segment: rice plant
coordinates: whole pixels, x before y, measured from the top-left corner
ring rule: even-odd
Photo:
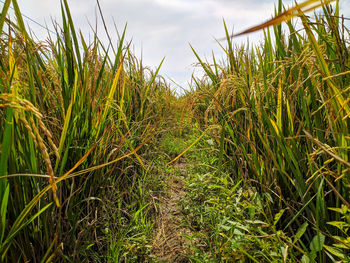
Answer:
[[[268,222],[272,227],[275,218],[279,217],[275,233],[290,247],[286,254],[304,262],[324,262],[340,260],[349,260],[349,226],[348,212],[350,207],[349,146],[349,116],[350,111],[349,96],[350,88],[349,31],[345,24],[345,19],[340,13],[338,0],[331,6],[328,1],[307,1],[286,11],[279,0],[275,18],[263,24],[237,34],[243,34],[258,30],[264,30],[264,40],[261,45],[251,46],[234,46],[230,35],[225,24],[227,45],[220,44],[227,56],[225,63],[219,66],[215,57],[211,63],[205,61],[193,50],[206,74],[204,78],[195,80],[197,102],[193,104],[193,119],[202,127],[219,123],[222,131],[211,134],[217,140],[221,154],[218,164],[232,170],[234,178],[242,179],[244,183],[257,188],[264,197],[264,201],[267,205]],[[306,16],[304,12],[317,6],[322,8],[323,13],[315,13],[314,18]],[[290,19],[295,16],[300,20],[303,28],[296,28]],[[193,93],[187,96],[192,100]]]
[[[165,80],[157,77],[158,69],[154,72],[146,68],[131,52],[125,40],[125,28],[121,33],[118,43],[113,44],[115,52],[110,52],[111,46],[104,46],[96,34],[90,44],[75,30],[67,0],[61,2],[62,26],[55,24],[56,35],[51,35],[47,41],[38,43],[31,38],[25,26],[16,0],[7,0],[1,13],[0,24],[1,37],[0,127],[0,181],[1,211],[0,252],[1,262],[33,262],[98,260],[96,255],[102,256],[107,254],[109,241],[105,240],[107,226],[120,241],[123,232],[117,222],[111,227],[102,208],[106,205],[106,197],[111,190],[119,199],[121,210],[125,208],[134,194],[134,183],[146,168],[145,160],[142,156],[144,145],[151,144],[170,114],[174,96]],[[11,3],[15,11],[16,21],[9,20],[6,16]]]
[[[230,34],[225,23],[226,45],[218,41],[227,57],[221,64],[214,55],[211,63],[204,60],[192,49],[205,73],[205,78],[192,78],[193,88],[180,98],[176,97],[164,78],[157,76],[163,60],[154,72],[133,55],[125,36],[126,26],[118,35],[118,42],[104,45],[92,28],[93,39],[89,43],[74,25],[67,0],[61,0],[61,23],[54,23],[55,33],[42,42],[35,41],[26,27],[16,0],[5,0],[0,18],[0,262],[142,262],[153,261],[150,247],[157,204],[150,196],[152,187],[165,187],[153,173],[158,170],[167,171],[182,157],[197,165],[189,177],[183,211],[184,218],[205,232],[197,233],[206,245],[201,247],[192,244],[188,260],[195,262],[326,262],[349,261],[350,170],[349,103],[350,84],[349,31],[339,8],[339,1],[325,1],[309,0],[288,9],[279,0],[274,19],[236,34]],[[264,29],[264,41],[259,45],[234,46],[232,37]],[[7,14],[12,3],[16,19],[8,19]],[[323,12],[308,16],[304,13],[321,7]],[[301,26],[294,26],[297,18]]]

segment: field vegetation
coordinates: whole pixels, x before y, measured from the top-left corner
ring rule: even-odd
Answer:
[[[74,26],[67,0],[62,1],[62,22],[54,25],[56,33],[43,42],[35,41],[25,26],[16,0],[6,0],[0,18],[0,262],[323,262],[350,262],[350,65],[349,30],[339,8],[339,2],[309,0],[286,10],[281,0],[277,4],[274,18],[263,24],[242,32],[242,34],[264,29],[264,42],[256,45],[234,46],[229,32],[225,23],[226,40],[217,41],[227,56],[220,62],[213,54],[211,62],[202,58],[192,49],[205,76],[193,77],[191,90],[178,98],[158,72],[162,64],[153,72],[134,56],[125,37],[126,28],[119,34],[119,41],[105,46],[95,32],[90,44]],[[172,214],[165,223],[177,224],[178,238],[169,245],[162,218],[162,206],[178,192],[182,193],[175,202],[170,200]],[[7,14],[11,3],[15,11],[15,20],[8,20]],[[304,14],[317,7],[322,11],[310,16]]]

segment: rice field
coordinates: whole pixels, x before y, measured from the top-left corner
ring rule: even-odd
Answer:
[[[277,1],[274,19],[233,36],[224,22],[226,38],[218,43],[226,55],[223,62],[213,56],[211,62],[201,58],[192,46],[193,54],[205,73],[204,77],[192,79],[193,86],[181,97],[176,96],[167,80],[158,74],[163,62],[153,72],[133,54],[125,37],[126,27],[118,35],[117,48],[111,52],[96,35],[89,43],[74,25],[67,0],[62,0],[62,27],[55,25],[55,35],[44,42],[34,41],[25,25],[16,0],[6,0],[0,18],[0,262],[179,262],[172,258],[164,261],[156,257],[154,239],[159,230],[161,200],[168,192],[170,177],[182,181],[183,194],[172,203],[174,213],[181,213],[180,224],[191,230],[181,236],[190,241],[180,253],[182,262],[350,262],[350,132],[350,42],[347,20],[339,8],[339,1],[307,0],[285,11],[282,1]],[[264,31],[263,44],[235,46],[231,38],[258,30]],[[7,16],[10,5],[15,9],[15,19],[10,20]],[[316,8],[321,12],[304,14]],[[301,26],[296,27],[294,21],[299,21]]]

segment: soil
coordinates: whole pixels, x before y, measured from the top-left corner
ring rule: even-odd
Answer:
[[[180,162],[176,162],[175,167],[180,173],[176,173],[168,175],[166,180],[167,188],[163,197],[160,199],[161,205],[159,206],[158,217],[156,222],[155,231],[153,242],[153,253],[157,258],[157,262],[177,262],[182,263],[191,262],[186,255],[190,253],[188,247],[191,242],[182,235],[192,235],[190,228],[186,227],[183,223],[182,209],[179,203],[185,196],[186,191],[184,183],[184,176],[186,176],[188,164]]]

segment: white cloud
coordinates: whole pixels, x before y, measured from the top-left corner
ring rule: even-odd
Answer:
[[[167,56],[161,73],[174,79],[183,84],[189,81],[193,69],[191,65],[196,59],[189,46],[190,42],[200,55],[210,57],[213,49],[219,58],[223,53],[214,38],[224,38],[224,30],[222,20],[224,18],[230,31],[234,25],[234,31],[237,32],[262,22],[271,17],[274,12],[274,4],[278,0],[145,0],[100,0],[106,22],[113,40],[117,39],[112,17],[116,21],[119,31],[128,23],[127,34],[127,40],[133,39],[133,43],[137,55],[141,54],[142,49],[144,63],[154,68],[158,65],[164,56]],[[61,12],[59,0],[18,0],[22,12],[41,24],[51,24],[51,16],[60,21]],[[97,8],[96,0],[69,0],[70,9],[77,28],[80,28],[86,37],[91,32],[88,21],[95,25]],[[39,38],[44,38],[46,31],[25,19],[30,26],[37,34]],[[102,22],[98,18],[99,34],[102,40],[107,41]],[[345,12],[349,17],[350,7],[344,1],[340,2]],[[261,39],[261,34],[253,34],[248,37],[254,41]],[[247,36],[234,40],[238,43],[246,40]],[[293,0],[283,1],[290,4]]]

